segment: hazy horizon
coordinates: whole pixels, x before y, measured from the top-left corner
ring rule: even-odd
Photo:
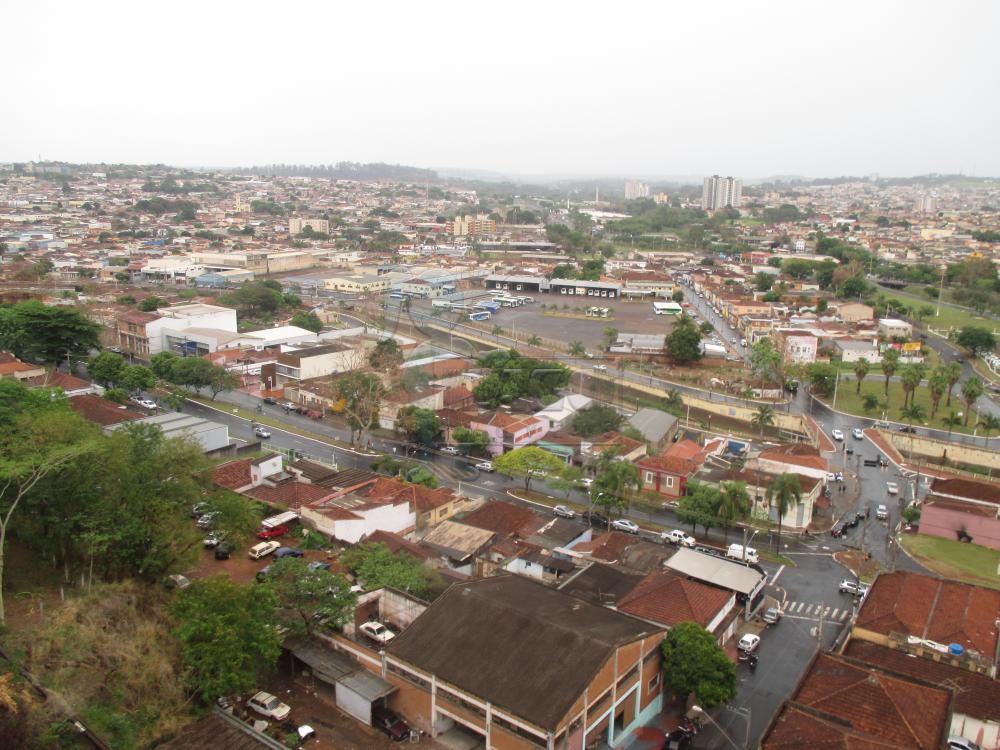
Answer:
[[[8,111],[0,123],[0,161],[46,160],[229,167],[284,163],[387,162],[441,170],[471,170],[523,177],[563,175],[563,179],[730,174],[750,180],[788,174],[809,178],[859,175],[909,176],[927,174],[1000,175],[996,130],[1000,73],[993,52],[993,37],[1000,24],[1000,3],[970,1],[948,4],[892,1],[817,6],[791,2],[719,2],[703,7],[507,3],[502,10],[458,3],[334,5],[176,2],[165,12],[134,3],[109,2],[96,6],[42,2],[7,7],[8,28],[20,30],[0,50],[0,60],[12,74],[5,83]]]

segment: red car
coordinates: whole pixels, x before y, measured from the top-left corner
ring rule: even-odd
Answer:
[[[283,536],[288,532],[288,527],[284,525],[280,525],[272,528],[264,528],[257,532],[257,538],[262,539],[270,539]]]

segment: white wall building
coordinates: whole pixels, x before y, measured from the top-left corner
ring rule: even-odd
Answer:
[[[730,176],[724,177],[715,175],[704,178],[703,186],[702,209],[712,211],[729,207],[738,208],[740,204],[742,185],[741,181]]]

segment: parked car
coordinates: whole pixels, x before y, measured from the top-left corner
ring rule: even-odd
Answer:
[[[896,495],[899,491],[899,487],[897,483],[893,482],[887,482],[886,487],[887,493],[891,495]]]
[[[190,585],[190,580],[186,577],[180,574],[171,574],[165,580],[165,585],[169,588],[183,589]]]
[[[848,593],[856,596],[863,597],[868,593],[868,586],[864,584],[861,584],[850,579],[845,579],[840,582],[839,587],[839,593]]]
[[[256,694],[246,702],[249,708],[262,715],[277,721],[284,721],[289,715],[291,710],[289,706],[283,703],[276,697],[269,693],[261,691]]]
[[[831,431],[831,437],[836,441],[844,441],[844,434],[840,429],[835,429]]]
[[[213,554],[216,560],[225,560],[230,558],[232,549],[228,542],[223,542],[216,546]]]
[[[864,438],[863,430],[860,428],[853,428],[852,433],[852,437],[857,440],[863,440]]]
[[[255,574],[255,578],[256,582],[261,583],[266,580],[270,573],[270,564],[261,569]]]
[[[263,399],[263,403],[265,404],[272,405],[277,405],[278,402],[272,397],[264,397]]]
[[[765,610],[762,616],[762,620],[768,625],[777,624],[780,620],[782,614],[780,608],[772,607]]]
[[[604,372],[608,370],[607,366],[602,364],[597,364],[593,366],[593,370]]]
[[[576,514],[573,510],[564,505],[556,505],[553,510],[555,514],[560,517],[570,519],[575,518]]]
[[[495,471],[493,464],[489,461],[482,461],[475,464],[473,467],[480,471],[491,473]]]
[[[883,504],[878,504],[876,511],[876,518],[879,520],[886,520],[888,517],[888,511],[887,506]]]
[[[910,425],[902,425],[898,428],[901,433],[917,434],[917,429]]]
[[[129,401],[143,408],[148,409],[154,409],[158,408],[156,403],[152,400],[147,398],[141,397],[131,397]]]
[[[864,510],[860,510],[855,512],[854,517],[854,525],[857,525],[869,517],[869,508]]]
[[[388,735],[390,739],[397,742],[402,741],[408,738],[410,734],[410,728],[396,713],[382,706],[372,708],[372,723],[374,727]]]
[[[219,515],[219,511],[209,511],[201,516],[196,522],[197,528],[207,529],[211,527],[215,520]]]
[[[608,518],[601,514],[596,512],[584,512],[581,516],[582,520],[590,524],[591,526],[607,528],[610,522]]]
[[[584,477],[579,480],[579,484],[588,489],[592,486],[594,481],[593,477]]]
[[[279,525],[271,528],[263,528],[258,531],[256,535],[258,539],[266,540],[281,537],[290,531],[286,525]]]
[[[704,554],[720,558],[725,556],[723,551],[716,548],[704,546],[693,546],[694,551]],[[661,533],[661,539],[665,534]],[[691,545],[685,544],[682,546],[689,546]],[[688,538],[693,540],[693,536]]]
[[[260,559],[273,553],[281,547],[280,543],[272,540],[269,541],[261,542],[248,550],[248,557],[255,560]]]
[[[628,519],[617,519],[611,523],[611,528],[616,530],[636,535],[640,534],[640,528],[636,523]]]
[[[849,527],[841,520],[831,528],[830,535],[835,538],[839,538],[843,536],[846,531]]]
[[[459,449],[454,446],[444,446],[440,448],[440,452],[445,455],[459,455]]]
[[[311,571],[326,570],[331,570],[331,565],[323,561],[312,561],[307,564],[307,569]]]
[[[304,552],[300,549],[289,547],[279,547],[274,553],[275,558],[293,557],[298,558],[304,557]]]
[[[204,547],[209,548],[216,548],[224,540],[224,534],[214,532],[210,532],[203,540]]]
[[[681,530],[673,530],[669,532],[661,532],[660,537],[663,542],[691,548],[695,546],[696,540]]]
[[[760,639],[759,635],[747,633],[741,637],[737,645],[738,649],[746,653],[751,653],[757,649],[760,643]]]
[[[211,510],[210,504],[206,502],[198,502],[192,506],[191,513],[192,518],[199,518]]]
[[[388,643],[395,638],[395,634],[380,622],[374,621],[362,623],[359,627],[360,632],[378,643],[383,645]]]
[[[258,426],[254,428],[254,432],[255,436],[263,439],[267,439],[271,437],[271,432],[262,426]]]

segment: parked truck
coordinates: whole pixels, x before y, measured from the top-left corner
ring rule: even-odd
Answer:
[[[759,563],[759,556],[757,550],[751,547],[745,547],[739,544],[730,544],[725,555],[729,558],[738,560],[753,564]]]

